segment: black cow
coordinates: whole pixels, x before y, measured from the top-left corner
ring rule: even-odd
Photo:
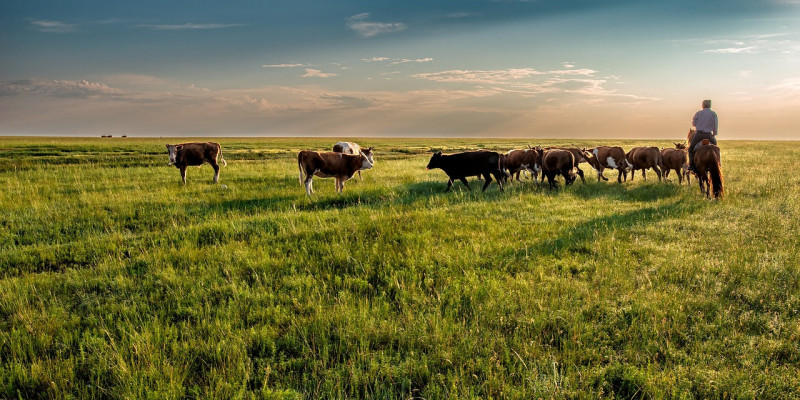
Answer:
[[[500,154],[496,152],[486,151],[480,151],[466,152],[449,155],[443,155],[441,151],[436,153],[432,156],[428,165],[427,169],[439,168],[445,171],[449,178],[446,193],[451,189],[454,180],[459,179],[470,191],[471,189],[465,177],[474,176],[483,176],[485,180],[482,190],[485,191],[492,180],[490,175],[494,175],[502,192],[503,188],[502,180],[506,175],[501,171],[500,158]]]

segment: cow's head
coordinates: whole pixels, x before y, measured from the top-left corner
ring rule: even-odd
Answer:
[[[682,143],[674,142],[675,148],[678,149],[682,150],[686,149],[686,143],[684,142]]]
[[[373,168],[373,164],[369,157],[362,152],[359,153],[359,158],[361,162],[362,163],[360,168],[358,169],[364,170]]]
[[[442,152],[440,151],[435,153],[434,153],[430,160],[428,165],[427,165],[426,169],[430,169],[439,168],[442,157]]]
[[[172,165],[176,163],[177,153],[179,151],[183,148],[183,145],[174,145],[166,144],[166,147],[168,151],[169,155],[169,161],[168,165]]]
[[[370,147],[362,151],[362,154],[364,154],[370,162],[371,166],[370,168],[372,168],[374,165],[374,158],[373,147]]]

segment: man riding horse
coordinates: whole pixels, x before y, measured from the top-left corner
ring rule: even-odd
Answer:
[[[692,124],[696,132],[690,140],[689,149],[689,171],[696,172],[694,156],[697,146],[702,140],[707,139],[713,144],[717,145],[716,136],[718,133],[718,121],[717,114],[710,109],[711,105],[711,100],[703,100],[702,105],[702,110],[698,111],[693,117]]]

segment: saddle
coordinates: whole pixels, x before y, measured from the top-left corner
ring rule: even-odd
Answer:
[[[709,139],[703,139],[695,145],[694,149],[695,151],[700,148],[700,146],[706,145],[710,145],[711,143]]]

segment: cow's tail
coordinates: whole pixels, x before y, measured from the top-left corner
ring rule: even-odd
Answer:
[[[709,167],[709,173],[711,178],[713,195],[716,200],[724,196],[724,192],[724,179],[722,173],[720,164],[718,160],[714,160]]]
[[[218,144],[218,154],[220,158],[221,163],[222,161],[223,166],[227,166],[227,163],[222,154],[221,145]]]
[[[298,161],[299,177],[299,181],[302,185],[304,182],[304,173],[301,162],[300,156],[298,156]]]

